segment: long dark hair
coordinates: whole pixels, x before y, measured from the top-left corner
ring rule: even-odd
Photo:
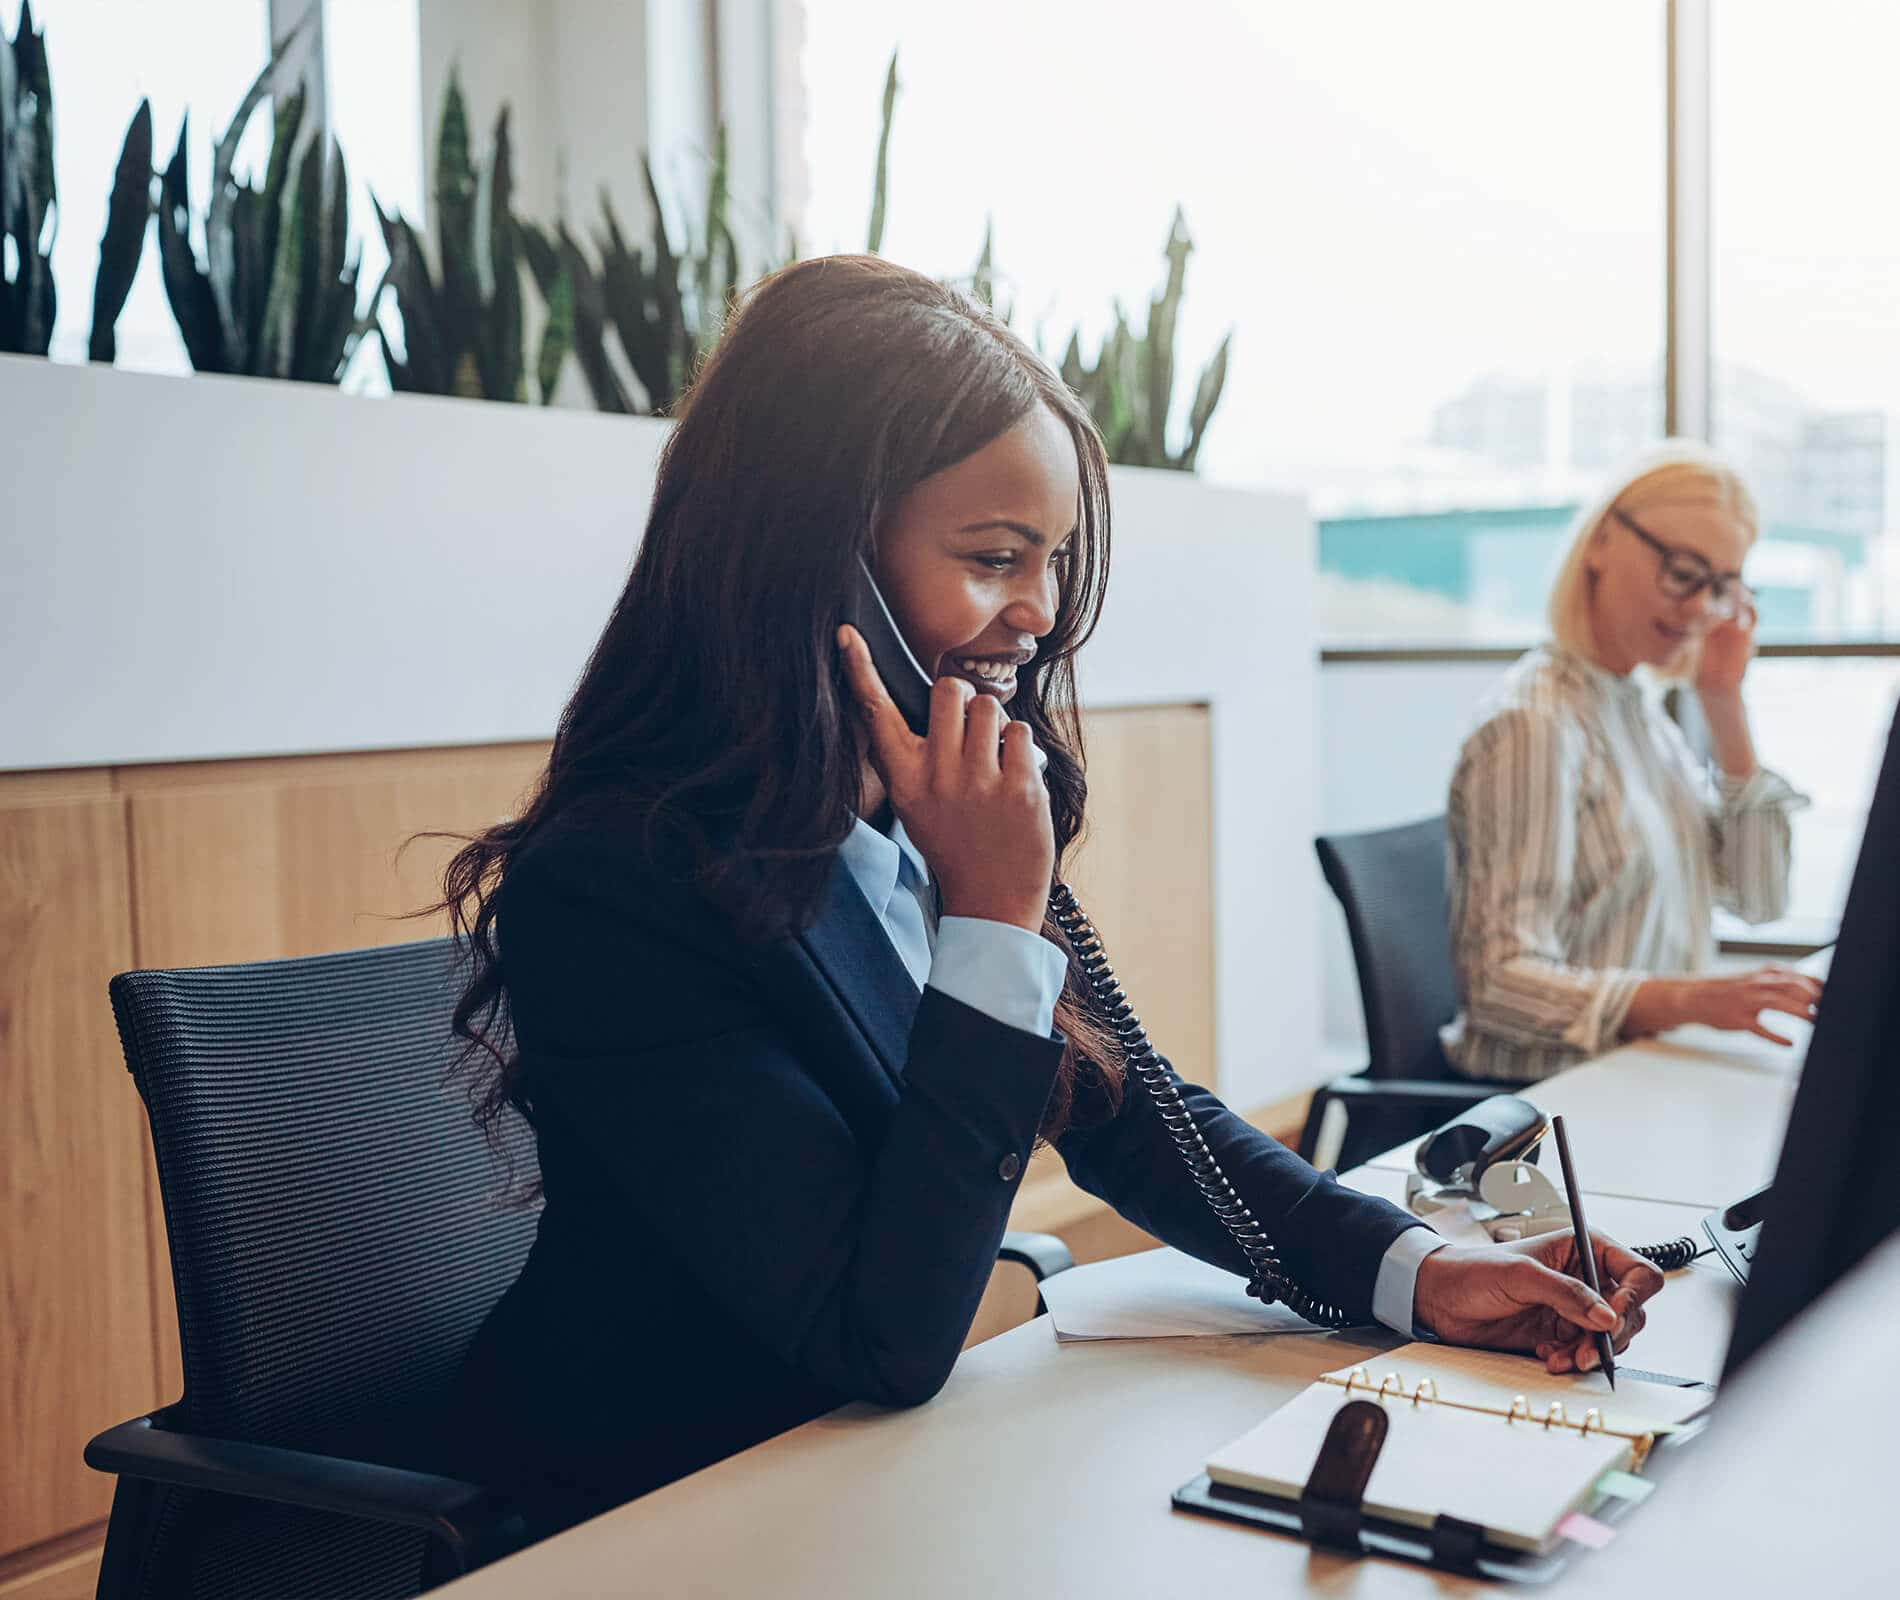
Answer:
[[[745,939],[771,939],[808,925],[860,799],[860,724],[839,667],[833,638],[854,560],[874,559],[879,538],[902,497],[921,481],[969,456],[1043,404],[1066,426],[1075,444],[1082,498],[1053,628],[1020,675],[1011,713],[1029,724],[1045,753],[1058,864],[1083,827],[1086,786],[1072,660],[1099,615],[1109,561],[1108,465],[1088,413],[1043,361],[987,310],[956,290],[875,257],[827,257],[796,263],[750,290],[686,396],[662,454],[647,527],[628,581],[561,717],[546,769],[523,813],[467,841],[446,868],[443,904],[472,964],[453,1022],[479,1072],[473,1101],[492,1134],[509,1106],[525,1106],[507,1026],[507,971],[495,938],[496,899],[511,860],[551,820],[581,807],[606,807],[685,869]],[[1049,1138],[1068,1124],[1079,1093],[1103,1111],[1120,1100],[1122,1060],[1110,1034],[1086,1004],[1074,965],[1056,1013],[1069,1043],[1041,1130]]]

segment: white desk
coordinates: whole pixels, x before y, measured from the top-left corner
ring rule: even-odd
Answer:
[[[1712,1210],[1771,1182],[1799,1076],[1800,1053],[1755,1040],[1746,1046],[1706,1029],[1683,1029],[1665,1038],[1636,1042],[1520,1091],[1542,1110],[1566,1116],[1585,1193],[1660,1200]],[[1368,1165],[1398,1172],[1412,1171],[1416,1140],[1372,1158]]]
[[[1719,1378],[1740,1297],[1740,1283],[1711,1255],[1669,1276],[1667,1290],[1649,1303],[1647,1326],[1620,1360],[1637,1369],[1713,1383]],[[1660,1244],[1686,1235],[1706,1244],[1699,1227],[1708,1208],[1593,1194],[1585,1190],[1589,1224],[1627,1244]],[[1341,1178],[1348,1186],[1404,1206],[1404,1176],[1395,1170],[1363,1167]]]
[[[943,1394],[926,1406],[902,1413],[850,1405],[451,1585],[454,1598],[646,1594],[927,1600],[1023,1590],[1094,1597],[1307,1592],[1370,1598],[1478,1593],[1484,1586],[1397,1564],[1316,1555],[1300,1543],[1171,1511],[1169,1494],[1198,1473],[1207,1455],[1330,1369],[1392,1348],[1400,1339],[1362,1329],[1350,1334],[1058,1344],[1042,1318],[965,1352]],[[1650,1327],[1631,1348],[1628,1365],[1693,1377],[1715,1371],[1725,1346],[1736,1295],[1713,1264],[1681,1274],[1653,1304]],[[1593,1196],[1593,1224],[1643,1243],[1694,1230],[1704,1208]],[[1362,1168],[1347,1179],[1370,1193],[1402,1193],[1398,1173]],[[1581,1100],[1576,1131],[1595,1148],[1614,1127]],[[1578,1562],[1572,1587],[1586,1590],[1589,1562]]]
[[[1630,1516],[1615,1543],[1591,1562],[1591,1593],[1619,1596],[1802,1596],[1889,1600],[1900,1591],[1900,1555],[1891,1512],[1893,1474],[1900,1431],[1900,1386],[1889,1380],[1895,1327],[1900,1324],[1900,1238],[1890,1240],[1749,1363],[1723,1397],[1706,1436],[1678,1461],[1659,1460],[1651,1515]]]
[[[1521,1093],[1544,1111],[1566,1116],[1585,1193],[1624,1196],[1716,1209],[1771,1182],[1813,1026],[1778,1014],[1769,1023],[1794,1041],[1788,1048],[1749,1035],[1689,1025],[1657,1038],[1635,1041],[1582,1065],[1526,1087]],[[1416,1140],[1372,1158],[1369,1166],[1405,1172],[1413,1170]],[[1796,963],[1798,970],[1825,979],[1833,956],[1830,948]]]

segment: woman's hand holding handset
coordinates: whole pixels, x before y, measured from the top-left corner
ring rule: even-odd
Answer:
[[[1811,1021],[1823,989],[1820,981],[1789,967],[1768,965],[1757,969],[1719,976],[1647,979],[1639,986],[1626,1015],[1623,1031],[1626,1037],[1640,1037],[1692,1022],[1726,1030],[1747,1031],[1784,1046],[1793,1042],[1760,1023],[1760,1013],[1769,1010]]]
[[[844,624],[837,635],[848,681],[869,729],[870,756],[900,820],[929,865],[940,889],[943,914],[1003,922],[1040,932],[1056,863],[1049,802],[1027,724],[1010,719],[999,701],[958,678],[939,677],[932,687],[928,736],[914,734],[891,699],[856,628]]]
[[[1696,663],[1695,686],[1700,696],[1718,699],[1739,694],[1746,671],[1755,653],[1757,614],[1752,601],[1744,601],[1735,614],[1712,627],[1702,640]]]

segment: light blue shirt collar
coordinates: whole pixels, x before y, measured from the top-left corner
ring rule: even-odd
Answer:
[[[859,817],[839,848],[839,857],[871,907],[882,916],[900,882],[916,896],[929,884],[929,874],[924,860],[898,820],[893,819],[889,836]]]

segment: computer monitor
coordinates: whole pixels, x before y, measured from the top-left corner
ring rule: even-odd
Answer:
[[[1729,1377],[1781,1328],[1900,1225],[1900,718],[1895,715],[1834,953],[1725,1366]]]

